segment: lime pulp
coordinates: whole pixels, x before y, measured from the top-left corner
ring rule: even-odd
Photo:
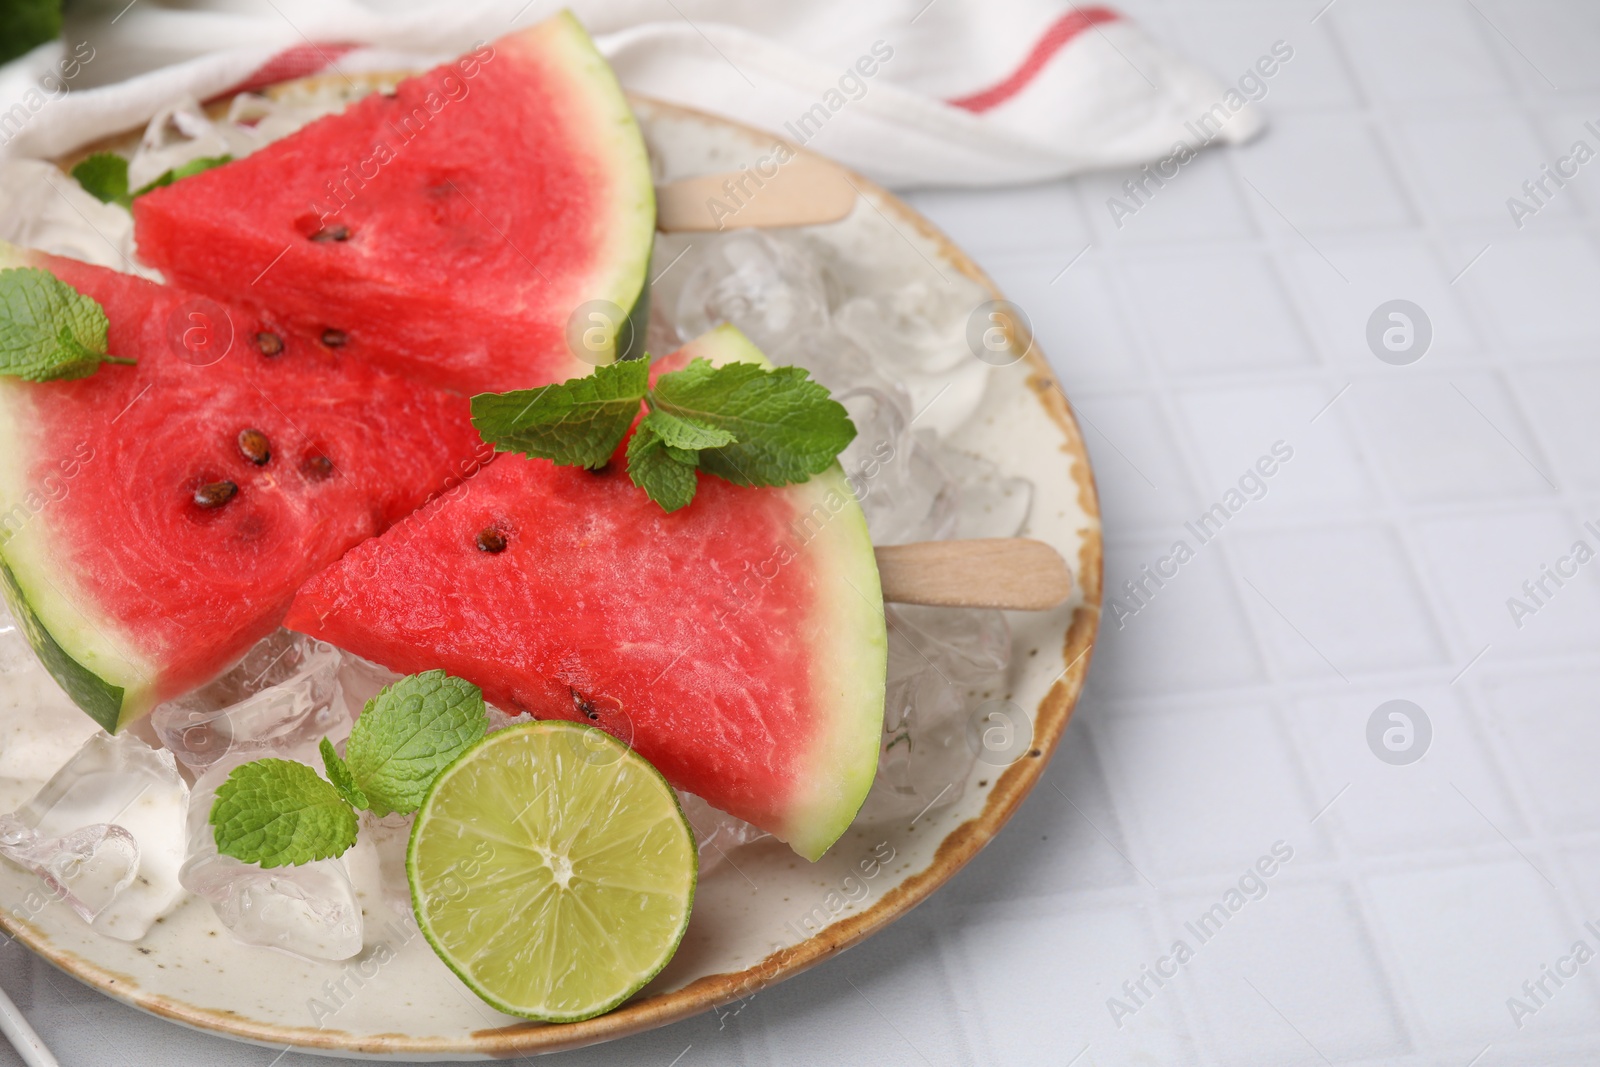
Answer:
[[[672,957],[687,927],[699,870],[695,840],[671,787],[647,761],[598,729],[565,721],[540,721],[492,733],[439,774],[417,814],[407,853],[407,873],[418,925],[441,959],[489,1004],[506,1013],[553,1023],[582,1020],[612,1010],[645,985]]]

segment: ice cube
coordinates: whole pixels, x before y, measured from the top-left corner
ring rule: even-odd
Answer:
[[[678,790],[679,802],[694,831],[699,854],[700,871],[701,877],[724,863],[733,863],[728,854],[740,846],[771,836],[758,828],[714,807],[695,794]]]
[[[253,647],[236,668],[197,691],[158,706],[151,714],[151,723],[165,747],[197,774],[231,753],[242,753],[248,758],[264,756],[277,749],[320,740],[324,735],[338,742],[349,733],[353,714],[342,697],[341,675],[345,657],[331,645],[282,629]]]
[[[25,826],[14,814],[0,815],[0,855],[31,871],[46,883],[50,898],[65,902],[86,922],[92,923],[131,883],[139,870],[139,845],[127,830],[112,824],[94,824],[59,837],[43,836]]]
[[[889,656],[883,745],[877,777],[859,818],[866,823],[911,817],[957,800],[978,755],[968,738],[969,721],[984,701],[1001,696],[1010,659],[1010,631],[1001,612],[896,605],[885,610],[889,625]]]
[[[402,676],[380,665],[349,653],[342,653],[342,662],[338,674],[344,697],[351,719],[357,718],[368,702],[383,689],[399,680]]]
[[[874,543],[891,544],[947,537],[955,527],[957,498],[953,485],[936,460],[935,446],[914,432],[905,408],[903,393],[862,387],[835,393],[835,398],[845,406],[857,428],[857,437],[839,458],[864,511]]]
[[[997,538],[1018,536],[1023,529],[1031,509],[1033,486],[1029,480],[1019,477],[1005,477],[991,461],[939,444],[937,453],[939,465],[954,484],[958,500],[952,536],[959,538]]]
[[[116,737],[98,731],[8,822],[13,836],[19,827],[35,835],[28,853],[47,868],[70,874],[67,890],[74,896],[84,892],[83,910],[94,912],[93,928],[112,937],[132,941],[142,938],[152,924],[179,904],[184,893],[177,872],[184,858],[186,810],[189,792],[170,753],[156,750],[128,732]],[[136,875],[119,891],[111,891],[121,882],[120,871],[131,859],[137,863]],[[130,855],[125,833],[136,845]],[[53,857],[40,852],[54,850]]]
[[[965,343],[965,325],[971,309],[952,299],[947,286],[934,286],[920,280],[899,286],[884,293],[854,297],[838,307],[833,319],[894,374],[947,378],[974,358]]]
[[[41,783],[56,769],[62,766],[99,728],[93,719],[79,711],[34,655],[21,625],[10,615],[4,601],[0,599],[0,720],[5,726],[0,742],[0,778]]]
[[[488,725],[485,733],[492,733],[510,726],[526,724],[535,721],[535,717],[529,712],[522,712],[514,715],[506,712],[492,705],[487,705]]]
[[[676,304],[681,339],[687,341],[722,323],[731,321],[776,363],[784,363],[787,346],[796,339],[828,325],[827,283],[817,263],[790,245],[757,230],[740,230],[698,242],[685,257],[688,261],[678,267],[684,279]]]
[[[34,668],[36,661],[25,635],[13,617],[4,601],[0,599],[0,676],[17,673]]]
[[[295,866],[264,868],[218,853],[209,817],[217,789],[236,766],[251,760],[255,755],[236,751],[213,763],[196,783],[190,798],[187,821],[188,854],[178,875],[184,887],[207,901],[223,926],[244,944],[276,948],[301,957],[316,960],[343,960],[360,953],[364,935],[363,914],[343,859],[335,857]],[[321,761],[313,744],[275,751],[275,758],[290,758],[320,767]]]
[[[838,308],[832,316],[835,330],[868,354],[868,362],[883,376],[901,385],[907,392],[918,427],[947,434],[969,420],[981,402],[992,367],[975,356],[967,339],[968,319],[987,295],[973,290],[955,298],[947,287],[916,281],[877,295],[855,297]]]
[[[835,395],[853,389],[870,389],[893,394],[905,422],[912,405],[910,395],[901,383],[850,337],[831,326],[796,334],[786,339],[781,354],[773,357],[776,364],[801,366]]]
[[[360,813],[360,837],[358,845],[343,857],[353,881],[365,885],[378,884],[382,899],[396,915],[409,919],[413,915],[406,865],[407,846],[415,815],[393,813],[379,818],[368,810]]]

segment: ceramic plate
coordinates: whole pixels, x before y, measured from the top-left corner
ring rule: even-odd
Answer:
[[[364,840],[348,857],[367,914],[363,955],[342,963],[318,964],[235,943],[204,902],[191,897],[135,945],[95,935],[62,905],[29,906],[37,882],[12,865],[0,863],[0,926],[69,974],[127,1004],[197,1029],[260,1044],[342,1056],[420,1060],[499,1058],[586,1045],[665,1024],[739,999],[828,959],[894,921],[944,883],[998,832],[1042,774],[1079,696],[1100,617],[1101,549],[1097,499],[1079,427],[1046,361],[1028,338],[1010,336],[1016,362],[994,369],[972,417],[945,441],[1032,482],[1036,490],[1025,535],[1049,541],[1072,563],[1078,586],[1068,604],[1053,612],[1009,616],[1014,647],[1006,694],[1031,716],[1032,740],[1007,767],[981,762],[927,813],[892,824],[852,828],[820,862],[811,865],[771,840],[746,846],[702,880],[687,937],[667,969],[630,1003],[602,1017],[570,1025],[540,1025],[500,1015],[478,1000],[443,966],[379,884],[402,884],[403,838]],[[900,280],[943,286],[972,306],[998,291],[967,257],[906,204],[862,178],[851,176],[861,195],[849,217],[809,232],[835,252],[843,291]],[[53,687],[28,673],[0,678],[0,811],[12,810],[38,787],[38,775],[59,766],[93,728]],[[716,118],[645,100],[634,101],[662,181],[736,169],[772,153],[772,137]],[[278,87],[275,95],[327,93],[326,81],[311,79]],[[671,242],[662,242],[654,270],[664,269]]]

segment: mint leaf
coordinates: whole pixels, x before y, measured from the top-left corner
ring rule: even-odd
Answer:
[[[649,399],[653,412],[659,411],[696,426],[717,429],[732,435],[735,442],[700,450],[700,469],[740,485],[773,486],[802,482],[826,469],[857,434],[845,410],[801,367],[781,367],[769,370],[753,363],[731,363],[716,368],[704,359],[695,359],[686,369],[660,376]]]
[[[22,55],[37,46],[60,36],[62,31],[62,0],[11,0],[0,5],[0,64]]]
[[[697,493],[697,469],[744,486],[780,486],[804,481],[828,468],[858,432],[845,411],[802,367],[770,368],[763,363],[732,363],[718,367],[703,357],[649,385],[649,369],[642,361],[612,364],[587,377],[540,389],[478,396],[472,399],[473,421],[483,439],[500,451],[514,451],[568,465],[595,468],[606,464],[636,418],[641,397],[649,407],[626,451],[630,479],[668,512],[687,506]]]
[[[687,506],[694,498],[697,488],[696,461],[699,455],[691,450],[687,452],[666,445],[647,420],[643,422],[630,440],[627,455],[629,477],[633,484],[644,490],[649,497],[669,513]]]
[[[179,180],[231,162],[233,158],[230,153],[217,156],[196,158],[175,168],[168,169],[153,180],[134,191],[129,199],[148,193],[155,189],[170,185]]]
[[[128,160],[114,153],[98,152],[87,157],[72,168],[71,174],[88,193],[104,203],[118,203],[127,208],[131,202],[128,178]]]
[[[72,168],[71,174],[85,190],[102,202],[130,207],[133,198],[171,184],[176,181],[230,162],[233,157],[227,154],[211,157],[200,157],[165,171],[152,181],[130,192],[127,159],[113,153],[99,152],[87,157]]]
[[[320,742],[319,749],[329,781],[346,801],[354,808],[363,809],[369,807],[368,799],[356,785],[349,767],[339,755],[333,743],[325,737]]]
[[[218,789],[209,818],[218,852],[266,868],[301,864],[342,854],[356,842],[358,827],[356,814],[335,788],[304,764],[278,759],[263,759],[236,767]]]
[[[634,359],[597,367],[592,375],[536,389],[475,396],[471,400],[473,422],[485,442],[500,450],[548,459],[562,465],[598,468],[608,461],[637,415],[648,386],[648,361]]]
[[[436,670],[406,677],[387,687],[367,703],[347,743],[345,760],[355,785],[368,800],[367,808],[378,816],[416,811],[436,775],[487,732],[488,719],[481,691],[470,683]]]
[[[680,450],[694,450],[729,445],[736,441],[735,436],[726,429],[709,425],[701,421],[677,416],[662,410],[654,410],[649,413],[643,421],[667,445]]]
[[[34,268],[0,269],[0,373],[36,382],[83,378],[95,373],[102,362],[129,363],[134,361],[106,356],[108,323],[103,309],[92,299],[81,294],[45,270]]]

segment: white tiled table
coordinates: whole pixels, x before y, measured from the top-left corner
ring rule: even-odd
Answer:
[[[1128,175],[1107,175],[1022,190],[913,196],[1025,308],[1083,417],[1103,496],[1109,592],[1156,560],[1279,439],[1295,454],[1121,631],[1109,617],[1088,688],[1059,757],[1011,826],[954,882],[898,925],[842,958],[728,1011],[553,1061],[576,1064],[1317,1064],[1496,1065],[1600,1062],[1600,961],[1588,964],[1517,1027],[1506,1002],[1581,939],[1600,952],[1584,921],[1600,918],[1600,563],[1584,568],[1518,629],[1505,602],[1569,547],[1600,514],[1600,253],[1591,212],[1600,212],[1600,162],[1592,163],[1518,232],[1504,202],[1569,146],[1600,113],[1600,4],[1479,0],[1338,0],[1313,22],[1326,1],[1146,2],[1121,6],[1224,77],[1235,77],[1280,38],[1296,49],[1263,101],[1274,125],[1256,145],[1201,157],[1118,230],[1104,204]],[[10,947],[0,950],[0,981],[68,1065],[316,1063],[193,1035],[115,1005]],[[1411,367],[1380,363],[1365,342],[1368,315],[1393,297],[1421,304],[1435,328],[1431,350]],[[1379,761],[1365,739],[1373,709],[1397,697],[1424,708],[1434,734],[1424,759],[1403,767]],[[1203,944],[1188,928],[1281,840],[1294,854]],[[1121,991],[1182,938],[1194,955],[1137,1006]],[[1114,1022],[1108,996],[1138,1009]]]

